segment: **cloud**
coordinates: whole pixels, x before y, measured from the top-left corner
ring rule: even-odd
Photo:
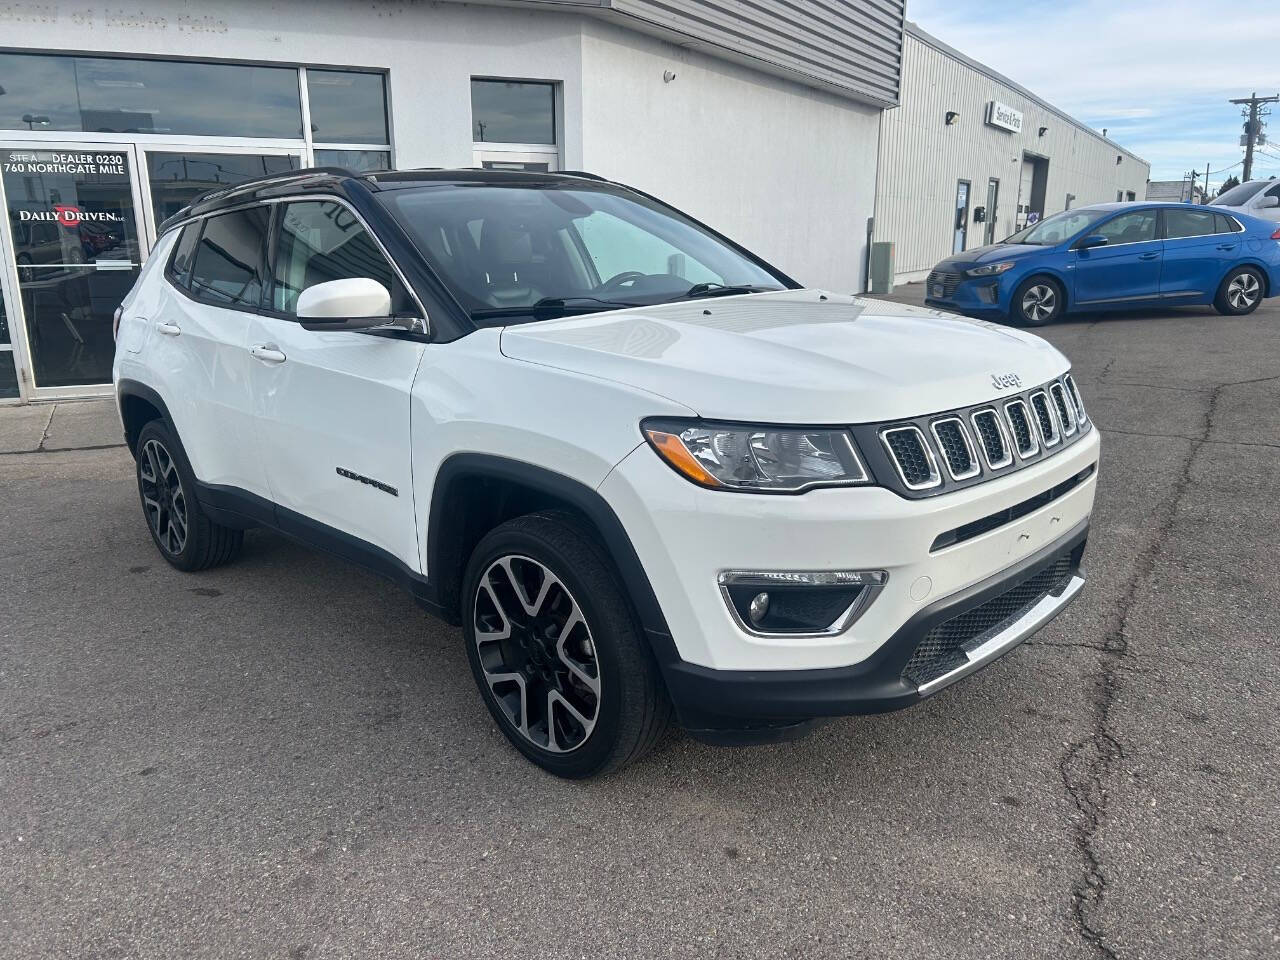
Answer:
[[[908,17],[949,44],[1011,78],[1088,125],[1108,128],[1111,137],[1151,162],[1153,179],[1175,178],[1191,167],[1209,162],[1216,171],[1241,159],[1239,108],[1228,103],[1229,98],[1275,92],[1280,75],[1271,46],[1255,39],[1280,36],[1280,5],[1236,5],[1227,13],[1183,0],[1118,4],[1113,0],[1066,0],[1009,6],[993,17],[990,4],[975,0],[909,0]],[[1280,139],[1280,109],[1273,128]]]

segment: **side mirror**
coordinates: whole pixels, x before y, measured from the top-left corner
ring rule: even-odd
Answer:
[[[1274,196],[1263,196],[1259,201],[1256,208],[1264,209],[1280,207],[1280,197]]]
[[[300,324],[307,330],[355,330],[404,323],[391,315],[391,295],[379,281],[368,278],[350,278],[324,282],[307,288],[299,295],[296,311]]]
[[[1108,245],[1110,240],[1102,235],[1095,234],[1088,235],[1081,239],[1077,244],[1077,249],[1088,249]]]

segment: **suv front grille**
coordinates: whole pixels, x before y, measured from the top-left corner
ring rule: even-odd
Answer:
[[[926,291],[929,296],[934,296],[937,287],[941,287],[942,296],[948,298],[952,297],[962,279],[962,275],[956,272],[938,271],[933,271],[928,275]]]
[[[882,434],[883,441],[903,483],[911,490],[920,490],[938,486],[942,482],[935,461],[922,432],[916,426],[905,426],[885,430]]]
[[[1019,582],[1004,592],[933,627],[920,642],[902,672],[903,679],[917,686],[923,685],[965,665],[968,661],[966,651],[974,649],[1005,628],[1047,595],[1060,593],[1071,580],[1073,565],[1073,549],[1067,549],[1054,558],[1048,566]]]
[[[1081,409],[1069,379],[1058,378],[1007,399],[896,422],[856,425],[850,427],[879,482],[910,498],[931,496],[980,482],[1029,465],[1056,453],[1089,432],[1089,422],[1078,414]]]

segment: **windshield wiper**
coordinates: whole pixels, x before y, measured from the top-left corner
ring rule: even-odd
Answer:
[[[541,318],[565,315],[569,313],[588,313],[611,307],[636,307],[635,303],[600,299],[588,296],[571,296],[569,297],[545,297],[530,305],[503,307],[483,308],[471,311],[471,318],[479,320],[497,318],[529,316]]]
[[[705,297],[739,295],[775,291],[780,288],[751,285],[728,285],[712,282],[702,282],[694,285],[682,294],[672,298],[670,302],[687,299],[693,299]]]

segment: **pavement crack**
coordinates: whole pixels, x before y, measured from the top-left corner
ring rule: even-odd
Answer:
[[[36,448],[36,451],[43,451],[48,438],[53,418],[57,410],[57,403],[50,406],[49,416],[43,429],[41,438]]]
[[[1107,895],[1109,881],[1095,842],[1107,815],[1108,789],[1113,765],[1126,754],[1115,731],[1112,717],[1129,653],[1129,621],[1139,593],[1152,576],[1160,553],[1172,534],[1181,503],[1191,483],[1191,470],[1197,454],[1209,442],[1220,397],[1227,384],[1219,384],[1209,392],[1200,434],[1192,439],[1169,497],[1155,513],[1154,534],[1137,557],[1101,644],[1080,644],[1098,650],[1101,674],[1094,687],[1092,732],[1088,736],[1069,745],[1059,762],[1059,771],[1066,794],[1075,807],[1073,839],[1082,861],[1083,872],[1072,892],[1074,920],[1082,940],[1104,960],[1117,960],[1119,954],[1108,944],[1099,911]]]

